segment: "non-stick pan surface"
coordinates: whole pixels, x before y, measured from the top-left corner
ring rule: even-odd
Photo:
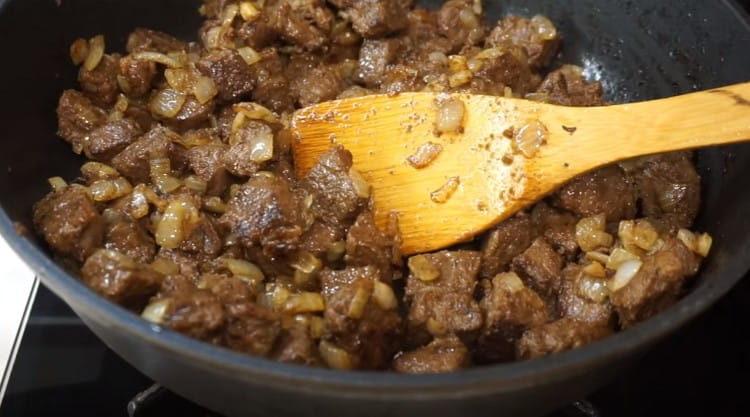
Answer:
[[[178,393],[214,410],[231,415],[282,416],[518,416],[539,414],[584,395],[607,381],[648,347],[706,309],[737,282],[750,266],[750,196],[747,192],[750,175],[750,148],[743,146],[703,151],[697,155],[704,186],[704,202],[697,227],[714,235],[714,248],[691,293],[673,308],[633,328],[583,348],[538,360],[474,369],[450,375],[418,376],[357,372],[346,373],[281,364],[234,353],[156,327],[95,295],[51,260],[43,247],[16,234],[13,221],[30,227],[30,206],[47,192],[46,178],[54,175],[73,176],[80,162],[55,135],[55,106],[61,90],[74,86],[75,72],[67,56],[68,44],[77,37],[105,33],[111,51],[122,47],[129,29],[142,25],[192,38],[200,23],[195,0],[0,0],[0,48],[4,58],[0,67],[0,169],[0,231],[16,251],[36,270],[45,284],[66,301],[108,345],[145,374]],[[565,61],[584,65],[590,77],[602,79],[612,101],[632,101],[750,80],[750,28],[747,17],[730,1],[680,0],[579,0],[557,1],[532,0],[484,1],[488,16],[494,19],[508,12],[530,15],[541,12],[557,23],[565,38]]]

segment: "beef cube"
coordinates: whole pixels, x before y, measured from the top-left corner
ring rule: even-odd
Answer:
[[[225,146],[221,144],[208,144],[194,147],[187,151],[187,156],[189,167],[196,175],[207,183],[207,187],[206,194],[210,196],[219,196],[225,191],[229,184],[230,179],[228,173],[223,164],[223,157],[226,150]]]
[[[301,107],[305,107],[325,101],[333,100],[346,88],[346,84],[338,69],[332,65],[321,65],[316,66],[300,75],[291,79],[290,89],[293,95]]]
[[[482,314],[479,306],[474,297],[480,263],[480,256],[478,252],[461,250],[462,251],[443,251],[431,254],[417,255],[422,258],[418,263],[413,257],[409,262],[411,272],[407,279],[405,294],[410,306],[408,317],[410,336],[415,341],[423,340],[428,332],[436,336],[447,334],[456,334],[463,338],[471,339],[482,326]],[[425,269],[438,272],[438,277],[430,281],[423,281]]]
[[[523,213],[517,215],[501,223],[494,229],[484,236],[481,247],[481,252],[482,260],[480,272],[480,276],[484,278],[491,278],[506,269],[512,259],[519,255],[529,247],[536,235],[530,217]]]
[[[485,316],[485,322],[478,340],[475,355],[481,363],[490,363],[513,360],[515,355],[515,344],[526,329],[542,325],[549,320],[548,310],[545,302],[532,290],[524,285],[518,276],[513,273],[504,273],[497,276],[490,281],[486,280],[485,294],[480,304]]]
[[[119,67],[118,82],[124,93],[131,97],[141,97],[150,92],[154,80],[157,74],[156,62],[151,61],[136,59],[131,56],[124,56],[119,63]]]
[[[215,295],[209,291],[185,286],[184,290],[168,294],[166,299],[167,305],[163,320],[165,326],[191,337],[212,342],[219,342],[222,338],[222,332],[227,322],[227,318],[221,300]],[[245,334],[250,331],[249,327],[241,327],[238,331],[229,335],[227,342],[239,340],[237,347],[246,347],[246,345],[240,345],[242,337],[235,339],[232,336],[238,333]]]
[[[172,118],[167,118],[163,119],[168,126],[179,132],[183,132],[187,130],[205,127],[209,125],[209,121],[214,109],[215,104],[213,100],[203,103],[199,102],[193,95],[188,96],[179,113]]]
[[[243,246],[249,247],[260,244],[266,254],[279,254],[290,253],[297,249],[303,231],[299,215],[300,205],[292,191],[288,182],[278,177],[271,178],[263,175],[257,175],[250,178],[246,184],[242,186],[229,201],[227,210],[220,219],[220,224],[227,228],[236,235]]]
[[[119,93],[119,88],[117,78],[119,71],[119,56],[113,55],[104,55],[98,65],[94,69],[89,71],[83,65],[80,69],[78,79],[82,91],[96,104],[103,107],[109,106],[115,102]]]
[[[423,81],[419,77],[419,73],[418,69],[404,65],[391,65],[387,67],[380,84],[380,90],[384,93],[392,95],[404,92],[418,91],[422,89],[424,85]]]
[[[185,51],[189,48],[186,43],[172,36],[162,32],[143,28],[136,28],[129,36],[126,47],[127,52],[132,53],[134,52],[147,51],[166,53],[173,52]]]
[[[147,264],[153,260],[156,253],[156,246],[153,238],[147,232],[141,224],[126,216],[121,216],[107,226],[105,238],[105,248],[114,251],[118,252],[130,258],[139,263]]]
[[[531,214],[532,221],[537,234],[542,234],[547,241],[561,254],[569,259],[573,259],[578,253],[578,245],[575,235],[575,228],[578,221],[578,218],[570,213],[556,209],[543,202],[535,205]]]
[[[401,333],[401,319],[394,305],[382,306],[374,293],[379,277],[377,269],[372,267],[348,268],[342,271],[323,270],[320,277],[322,290],[326,303],[326,309],[324,315],[331,341],[351,355],[357,368],[382,369],[388,366],[398,347],[398,339]]]
[[[85,188],[75,185],[71,185],[60,191],[52,192],[35,204],[33,211],[33,219],[35,227],[54,251],[65,256],[69,256],[82,262],[92,254],[96,248],[101,246],[104,230],[104,223],[94,203]]]
[[[611,328],[578,321],[570,318],[564,318],[527,330],[518,342],[516,348],[517,359],[531,359],[576,348],[606,337],[612,333]]]
[[[130,180],[135,183],[143,183],[148,182],[150,175],[150,160],[157,158],[164,158],[169,157],[173,164],[173,169],[178,158],[178,145],[174,143],[179,142],[180,138],[176,133],[166,128],[160,126],[153,129],[138,139],[127,147],[112,159],[111,164],[119,172]]]
[[[614,314],[611,304],[607,299],[608,292],[606,279],[587,276],[580,265],[570,264],[562,271],[563,279],[558,297],[558,308],[560,317],[567,317],[595,325],[606,327],[612,327]]]
[[[183,276],[192,280],[197,280],[200,275],[200,269],[199,260],[198,260],[178,249],[172,249],[160,248],[156,258],[157,260],[162,259],[174,263],[178,268],[178,273]]]
[[[549,73],[536,92],[538,96],[549,103],[570,106],[599,106],[604,104],[602,85],[597,81],[589,82],[584,79],[581,68],[570,65],[565,65],[560,68]]]
[[[700,206],[701,180],[688,154],[682,153],[660,155],[644,158],[636,162],[637,166],[633,173],[636,179],[643,215],[665,221],[673,230],[689,227],[697,215]]]
[[[346,240],[346,264],[352,266],[365,266],[369,265],[377,267],[380,272],[382,281],[391,282],[394,266],[399,266],[400,262],[399,243],[395,241],[393,236],[389,236],[384,233],[376,226],[372,213],[368,210],[361,213],[349,230]]]
[[[100,249],[88,258],[81,269],[81,279],[93,290],[110,300],[120,304],[138,309],[144,306],[146,301],[158,291],[163,277],[157,272],[116,251]]]
[[[404,353],[396,357],[393,363],[394,370],[401,373],[420,374],[429,374],[455,372],[470,365],[470,354],[468,349],[460,339],[454,336],[449,336],[434,339],[430,344],[412,351]]]
[[[408,22],[407,18],[409,2],[398,0],[337,0],[331,2],[340,8],[345,8],[352,22],[353,29],[366,38],[373,38],[380,37],[399,30],[406,28]]]
[[[487,46],[498,47],[510,44],[525,48],[528,55],[531,66],[536,69],[540,69],[549,65],[557,54],[561,43],[561,38],[554,25],[546,17],[536,16],[531,19],[511,15],[499,20],[486,40]]]
[[[275,49],[271,48],[259,52],[261,56],[261,60],[253,65],[251,69],[256,87],[253,91],[252,100],[274,111],[281,113],[285,111],[292,111],[294,108],[294,99],[289,89],[289,83],[285,75],[284,69],[285,65],[281,58]]]
[[[206,216],[202,216],[198,223],[181,243],[179,247],[180,250],[202,260],[209,260],[219,255],[223,246],[223,241],[217,231],[211,218]]]
[[[303,187],[309,191],[314,197],[313,210],[318,218],[327,223],[334,225],[342,225],[354,220],[357,214],[364,206],[366,199],[358,195],[353,181],[349,174],[352,164],[352,154],[339,145],[334,147],[323,155],[307,175],[303,182]]]
[[[94,160],[106,162],[110,160],[133,142],[142,133],[139,125],[131,119],[122,119],[109,122],[95,129],[89,134],[88,139],[84,145],[84,152],[87,157]]]
[[[148,103],[142,102],[135,100],[130,100],[127,108],[124,113],[124,116],[135,121],[140,127],[142,131],[146,132],[156,127],[157,123],[152,114],[148,106]]]
[[[243,23],[236,32],[237,39],[257,51],[270,46],[278,37],[278,32],[272,28],[267,20],[263,18],[260,18],[253,21]]]
[[[280,0],[275,0],[267,3],[263,11],[264,22],[283,39],[288,42],[307,50],[318,50],[329,42],[326,34],[331,28],[319,27],[325,25],[326,21],[332,22],[332,15],[324,16],[331,11],[325,9],[320,3],[312,1],[306,3],[314,4],[318,11],[305,10],[310,6],[301,1],[302,7],[298,7],[292,2]]]
[[[593,216],[604,213],[608,222],[618,222],[625,219],[631,219],[635,217],[637,210],[636,202],[637,198],[636,187],[632,180],[628,178],[619,166],[608,166],[575,179],[564,186],[556,193],[552,203],[559,207],[573,212],[585,217]]]
[[[285,330],[280,337],[278,342],[271,356],[277,361],[312,366],[318,365],[321,361],[316,344],[310,334],[308,327],[301,324],[295,324],[290,328]]]
[[[212,78],[216,85],[219,92],[219,96],[222,100],[231,101],[236,101],[248,96],[251,93],[254,86],[253,75],[248,65],[236,51],[232,50],[217,50],[203,56],[196,66],[202,74]]]
[[[518,272],[524,280],[527,285],[544,296],[550,297],[557,293],[561,282],[561,271],[563,267],[563,258],[542,238],[537,238],[528,249],[520,255],[513,259],[512,264],[514,271]]]
[[[696,274],[700,264],[700,258],[679,241],[673,238],[666,238],[662,247],[654,253],[646,256],[642,259],[643,263],[638,272],[621,288],[613,292],[610,296],[611,302],[618,314],[620,323],[624,327],[629,327],[662,311],[676,302],[688,278]]]
[[[237,176],[247,177],[258,171],[262,168],[261,162],[254,162],[252,155],[257,152],[257,144],[259,141],[266,142],[273,142],[273,131],[267,124],[259,122],[251,121],[245,126],[233,134],[230,140],[230,146],[225,153],[222,158],[224,165],[228,171]]]
[[[335,242],[342,242],[345,237],[344,232],[342,228],[332,226],[320,221],[316,221],[312,225],[304,234],[300,246],[301,249],[310,253],[319,258],[325,259],[327,252]]]
[[[358,69],[355,75],[356,79],[371,88],[376,88],[380,86],[380,82],[385,72],[388,65],[394,63],[402,49],[402,42],[397,38],[391,38],[387,39],[365,39],[359,51]]]
[[[481,69],[477,71],[469,86],[468,90],[475,93],[503,95],[505,87],[511,88],[514,94],[523,95],[536,89],[540,81],[529,66],[528,58],[524,49],[516,46],[510,46],[503,49],[499,55],[484,59]]]
[[[279,316],[271,310],[253,303],[248,302],[238,304],[229,309],[224,337],[224,341],[231,349],[252,355],[265,356],[271,352],[281,332],[281,325]]]
[[[87,135],[93,130],[107,122],[107,115],[103,110],[96,106],[84,95],[74,90],[67,90],[61,95],[57,109],[58,121],[58,135],[72,145],[74,152],[80,154],[83,150]]]
[[[485,29],[481,23],[480,16],[474,13],[471,1],[461,0],[447,0],[437,12],[437,22],[439,33],[449,39],[452,51],[457,52],[463,47],[468,47],[476,44],[484,38]]]

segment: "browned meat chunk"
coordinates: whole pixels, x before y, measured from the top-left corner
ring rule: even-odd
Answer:
[[[107,226],[105,238],[105,248],[123,254],[137,262],[142,263],[148,263],[152,261],[156,253],[156,248],[154,240],[147,232],[142,225],[126,216],[122,216],[115,221]]]
[[[273,142],[273,132],[269,126],[263,123],[253,121],[233,134],[230,140],[231,145],[224,154],[222,159],[226,169],[234,175],[247,177],[258,171],[261,167],[261,162],[254,162],[252,156],[256,151],[258,142]]]
[[[538,77],[531,72],[525,50],[515,46],[510,46],[497,55],[484,59],[481,69],[477,72],[467,88],[461,87],[471,92],[498,95],[503,95],[506,87],[512,88],[513,93],[522,95],[534,90],[538,84]]]
[[[153,30],[141,28],[136,28],[130,35],[127,41],[126,49],[129,53],[141,51],[151,51],[165,53],[187,50],[188,45],[184,42],[165,33]]]
[[[354,30],[363,36],[369,38],[379,37],[405,28],[408,22],[407,18],[409,2],[401,0],[336,0],[331,2],[340,8],[345,8],[352,22]]]
[[[552,202],[557,206],[586,217],[604,213],[608,222],[617,222],[624,219],[631,219],[635,217],[637,210],[636,200],[637,196],[635,185],[631,179],[626,176],[622,169],[617,166],[609,166],[575,179],[566,185],[556,193]]]
[[[150,175],[150,160],[157,158],[170,158],[173,163],[173,168],[177,165],[175,163],[178,157],[178,146],[174,143],[179,141],[179,135],[166,128],[160,127],[156,127],[138,139],[127,147],[111,160],[111,165],[116,169],[124,176],[136,183],[149,181]]]
[[[142,133],[139,125],[135,122],[129,119],[122,119],[109,122],[92,131],[84,145],[84,153],[88,158],[99,161],[108,161],[118,154],[134,141]]]
[[[227,346],[238,351],[253,355],[264,356],[270,353],[281,331],[280,319],[277,314],[265,308],[249,302],[237,304],[228,309],[226,330],[224,336]]]
[[[163,119],[166,124],[179,132],[183,132],[190,129],[206,127],[214,109],[215,104],[213,100],[201,104],[197,99],[192,96],[188,96],[179,113],[172,118],[167,118]]]
[[[394,266],[398,266],[400,262],[399,244],[394,241],[394,237],[386,235],[376,225],[372,214],[369,210],[361,213],[349,230],[346,240],[346,264],[352,266],[365,266],[369,265],[377,267],[380,272],[382,281],[391,282]]]
[[[80,154],[83,150],[87,135],[96,128],[104,124],[107,120],[107,116],[105,112],[96,106],[86,97],[77,91],[71,90],[67,90],[61,95],[57,109],[58,121],[58,130],[57,134],[72,145],[74,152]]]
[[[489,46],[500,47],[510,44],[523,47],[527,52],[531,66],[537,69],[548,66],[559,50],[561,39],[554,25],[546,17],[536,16],[531,19],[511,15],[501,19],[493,29],[486,41]]]
[[[612,333],[611,328],[594,325],[569,318],[563,318],[556,321],[527,330],[518,342],[516,347],[517,359],[531,359],[580,347],[605,337]]]
[[[463,47],[468,47],[476,44],[484,38],[485,30],[480,18],[473,10],[471,1],[463,0],[447,0],[441,7],[437,13],[437,21],[439,33],[443,35],[449,39],[452,47],[452,51],[457,52]]]
[[[421,89],[424,84],[419,78],[419,72],[417,69],[403,65],[392,65],[387,67],[380,84],[381,91],[388,94],[397,94],[402,92],[417,91]]]
[[[196,175],[207,183],[207,187],[206,194],[212,196],[220,195],[225,191],[228,186],[230,178],[223,164],[223,158],[226,148],[223,144],[208,144],[194,147],[188,150],[186,155],[188,160],[188,164],[190,168]]]
[[[574,66],[566,65],[558,69],[549,73],[539,88],[536,93],[538,98],[551,103],[570,106],[595,106],[604,104],[602,85],[598,82],[589,82],[584,79],[580,68]]]
[[[531,244],[535,236],[535,232],[529,216],[523,213],[521,213],[501,223],[483,238],[481,249],[482,261],[480,272],[481,277],[486,278],[491,278],[506,269],[512,259],[525,251]]]
[[[454,334],[467,337],[474,335],[482,326],[482,313],[474,297],[480,263],[480,256],[476,251],[443,251],[432,254],[418,255],[422,260],[416,262],[413,257],[409,262],[411,272],[407,279],[405,294],[410,307],[408,318],[411,337],[418,340],[423,339],[428,332],[436,336],[444,334]],[[425,281],[434,271],[438,272],[437,278]]]
[[[612,327],[613,321],[613,309],[607,298],[608,292],[606,279],[587,276],[582,270],[581,266],[574,264],[570,264],[563,271],[563,279],[558,298],[558,308],[560,316],[571,318],[594,325],[606,327]]]
[[[540,202],[534,207],[531,214],[532,222],[536,230],[536,234],[542,234],[547,241],[560,253],[569,259],[573,259],[578,252],[578,245],[575,235],[575,228],[578,221],[578,218],[570,213],[558,210],[550,206],[544,202]]]
[[[35,228],[42,235],[53,250],[63,255],[68,256],[82,262],[97,248],[101,246],[104,230],[104,223],[92,199],[83,187],[72,185],[60,191],[52,192],[34,206],[33,217]]]
[[[542,238],[537,238],[528,249],[520,255],[513,259],[512,265],[514,270],[519,273],[524,280],[526,284],[544,296],[550,297],[557,293],[561,279],[561,272],[564,262],[561,256]]]
[[[281,58],[274,48],[269,48],[260,52],[261,56],[261,60],[253,65],[251,69],[256,87],[253,91],[252,100],[277,112],[289,111],[294,109],[294,99],[289,89],[289,83],[284,74],[284,64]]]
[[[291,78],[290,88],[292,93],[296,98],[300,106],[304,107],[335,99],[346,87],[345,81],[335,66],[329,65],[320,65],[303,72],[296,77]]]
[[[395,370],[400,373],[423,374],[444,373],[457,371],[470,365],[470,355],[468,350],[462,341],[458,338],[454,336],[447,337],[437,338],[427,345],[416,350],[404,353],[396,357],[393,364]]]
[[[357,80],[363,83],[370,88],[376,88],[380,86],[380,83],[387,66],[395,61],[402,48],[401,42],[394,37],[389,39],[368,39],[364,40],[359,53],[358,69],[355,75]]]
[[[325,320],[333,343],[353,356],[356,366],[361,368],[380,369],[387,367],[391,358],[398,348],[398,337],[401,332],[401,319],[396,310],[397,305],[384,304],[378,296],[375,286],[380,285],[378,269],[371,267],[351,268],[341,271],[324,270],[321,274],[321,287],[326,301]]]
[[[488,363],[513,360],[515,355],[515,345],[516,341],[526,329],[542,325],[549,320],[547,307],[544,301],[532,290],[525,286],[518,276],[512,273],[505,273],[486,281],[485,295],[481,301],[480,305],[485,315],[485,322],[477,343],[476,356],[480,362]]]
[[[196,258],[205,260],[209,260],[219,255],[223,246],[223,242],[217,231],[211,218],[207,216],[202,216],[200,220],[180,245],[180,250],[191,255]]]
[[[297,247],[302,233],[302,229],[299,213],[299,203],[290,188],[290,184],[278,177],[270,178],[263,175],[256,175],[248,180],[229,201],[227,211],[220,219],[220,223],[234,233],[242,244],[247,247],[260,244],[268,254],[293,252]]]
[[[332,247],[335,242],[341,244],[346,237],[342,228],[333,226],[316,220],[312,225],[305,233],[302,239],[301,248],[319,258],[325,258],[328,252]],[[345,248],[342,248],[340,255],[343,256]]]
[[[693,276],[697,271],[701,260],[679,241],[673,238],[667,238],[662,248],[653,254],[644,257],[642,266],[633,278],[622,287],[611,294],[610,299],[618,314],[620,322],[623,327],[629,327],[640,321],[645,320],[675,303],[687,279]]]
[[[295,7],[293,2],[281,0],[275,0],[266,4],[263,13],[264,24],[274,31],[284,40],[307,50],[319,49],[329,41],[324,33],[329,30],[333,17],[330,11],[317,1],[299,2],[302,7]]]
[[[675,229],[691,225],[697,215],[700,205],[701,184],[700,179],[688,155],[683,153],[648,157],[636,162],[639,166],[634,173],[637,183],[642,208],[644,216],[653,217],[665,221]]]
[[[237,52],[233,50],[222,50],[212,52],[206,55],[198,62],[197,67],[204,75],[212,78],[216,85],[221,99],[229,101],[236,101],[249,95],[255,85],[252,72],[247,64]]]
[[[119,88],[117,80],[117,76],[119,72],[119,56],[108,55],[104,55],[97,67],[90,71],[82,66],[79,73],[78,78],[82,91],[96,104],[103,107],[110,105],[114,103],[119,93]]]
[[[272,354],[273,358],[281,362],[292,363],[307,365],[318,365],[320,361],[317,347],[309,332],[308,326],[297,324],[286,330],[282,334]]]
[[[119,69],[118,82],[124,93],[131,97],[140,97],[146,95],[151,90],[154,79],[157,74],[156,63],[149,61],[136,59],[130,56],[124,56],[119,63]]]
[[[113,301],[136,309],[143,306],[148,299],[158,291],[162,280],[161,274],[143,265],[137,263],[130,258],[118,252],[104,249],[97,251],[87,259],[81,270],[82,280],[96,292]]]
[[[227,322],[227,318],[221,300],[209,290],[201,290],[191,286],[184,286],[177,291],[168,294],[167,306],[163,320],[164,325],[174,330],[194,338],[210,341],[219,341],[221,337],[221,332]],[[243,331],[249,330],[246,327]]]
[[[236,34],[237,38],[246,45],[256,50],[260,50],[270,45],[275,40],[278,38],[278,34],[270,25],[266,18],[261,18],[250,22],[244,22],[237,31]]]
[[[335,225],[345,224],[352,221],[365,204],[366,200],[358,195],[354,182],[349,174],[352,163],[352,154],[340,146],[336,146],[323,155],[304,180],[303,185],[314,196],[313,209],[317,217],[327,223]]]

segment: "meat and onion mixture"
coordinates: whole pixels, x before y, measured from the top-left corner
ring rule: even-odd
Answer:
[[[344,369],[370,369],[414,373],[452,372],[469,366],[540,357],[584,345],[649,318],[677,301],[711,248],[711,237],[688,231],[700,206],[700,180],[689,153],[653,156],[607,167],[572,181],[554,194],[462,247],[404,258],[399,253],[398,217],[381,230],[374,222],[368,184],[352,166],[352,155],[341,146],[330,149],[304,179],[294,177],[288,123],[294,109],[337,98],[410,91],[468,92],[529,99],[574,106],[604,105],[600,83],[586,81],[579,67],[555,63],[562,36],[546,17],[507,16],[496,22],[485,21],[479,0],[448,0],[437,11],[417,7],[409,0],[206,0],[200,11],[205,17],[197,42],[186,42],[161,32],[138,28],[129,37],[125,53],[107,50],[104,36],[76,40],[69,53],[79,69],[79,89],[63,91],[58,108],[59,136],[87,158],[76,179],[50,178],[51,192],[33,207],[34,225],[56,255],[73,265],[89,288],[152,322],[215,345],[284,362]]]

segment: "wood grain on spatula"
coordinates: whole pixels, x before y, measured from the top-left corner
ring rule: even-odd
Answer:
[[[461,132],[437,134],[435,126],[439,103],[447,98],[434,93],[406,93],[395,96],[377,95],[323,103],[297,111],[292,122],[294,132],[293,151],[298,176],[304,176],[322,154],[334,144],[341,144],[353,154],[355,166],[372,186],[376,218],[383,227],[391,210],[398,213],[403,240],[402,251],[407,254],[437,250],[472,238],[548,194],[574,177],[603,165],[637,156],[739,142],[750,138],[750,82],[661,100],[611,106],[580,108],[564,107],[525,100],[453,93],[449,99],[460,100],[465,108]],[[545,127],[544,142],[533,156],[524,156],[513,144],[521,128],[540,124]],[[418,170],[406,161],[427,141],[441,146],[443,151],[427,166]],[[434,200],[430,195],[448,183],[456,184],[455,191],[442,203]]]

